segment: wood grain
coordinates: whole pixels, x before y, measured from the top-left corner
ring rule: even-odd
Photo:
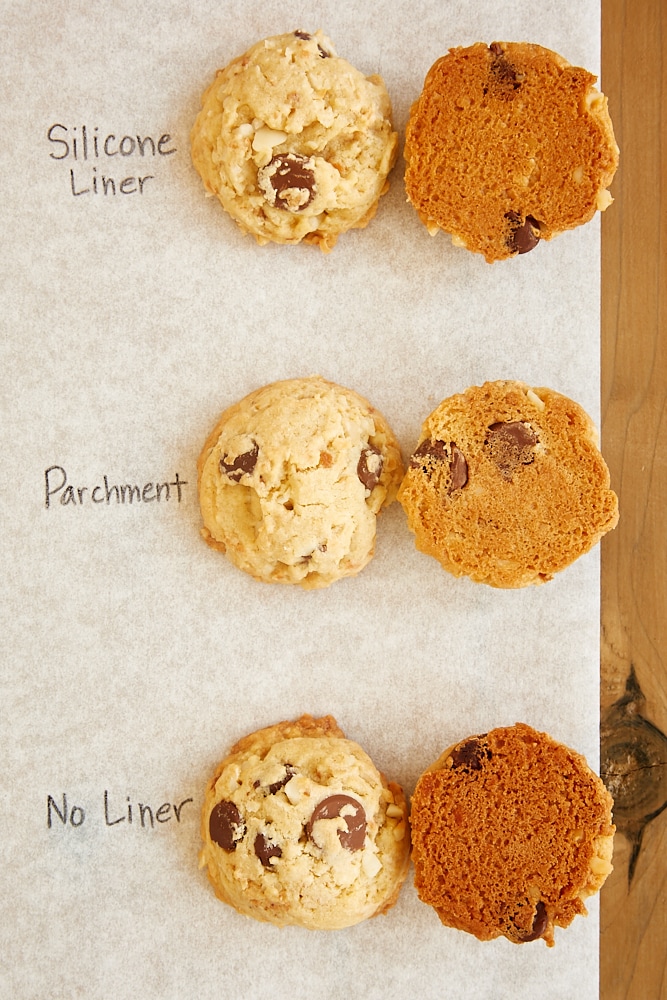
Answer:
[[[667,4],[662,0],[602,0],[602,88],[607,95],[621,154],[621,164],[612,188],[616,203],[604,214],[602,224],[602,444],[620,500],[621,522],[602,544],[601,679],[602,757],[612,728],[620,719],[640,723],[631,730],[637,743],[628,757],[625,788],[620,788],[617,825],[625,831],[616,836],[615,869],[601,893],[601,1000],[666,1000],[667,989],[667,810],[659,812],[648,822],[641,821],[642,803],[636,802],[634,824],[644,823],[632,880],[627,877],[632,848],[632,779],[651,778],[653,791],[665,787],[667,763],[659,737],[667,730],[667,335],[665,309],[667,289],[667,189],[666,130],[667,75],[662,56],[667,52]],[[652,730],[657,756],[643,758],[642,740]],[[636,691],[627,696],[626,687],[632,668]],[[619,807],[625,791],[628,809]]]

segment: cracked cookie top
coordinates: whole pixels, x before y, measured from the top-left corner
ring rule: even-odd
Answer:
[[[280,381],[260,388],[224,412],[202,450],[199,461],[199,493],[205,540],[228,556],[240,568],[266,582],[299,584],[307,588],[324,587],[343,577],[357,574],[370,560],[374,551],[377,515],[384,506],[394,500],[403,471],[399,447],[383,415],[357,393],[318,377]]]
[[[408,870],[410,849],[406,799],[399,785],[387,782],[361,747],[345,737],[333,718],[304,716],[292,722],[280,723],[247,736],[233,747],[208,783],[202,815],[203,847],[200,858],[219,898],[247,916],[281,926],[291,924],[313,929],[339,929],[387,911],[395,902]]]
[[[315,243],[327,252],[344,231],[365,226],[375,213],[380,196],[388,189],[387,177],[395,161],[398,141],[391,120],[391,103],[382,79],[376,75],[366,76],[337,54],[332,43],[320,30],[312,34],[301,30],[261,40],[219,72],[202,97],[202,107],[191,133],[192,160],[209,194],[215,195],[244,232],[252,234],[259,243]]]

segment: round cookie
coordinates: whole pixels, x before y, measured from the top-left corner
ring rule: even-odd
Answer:
[[[233,746],[208,783],[202,815],[203,848],[200,855],[200,867],[206,867],[217,896],[244,915],[280,926],[296,925],[311,929],[331,930],[349,926],[384,912],[394,905],[409,867],[410,843],[405,795],[399,785],[388,783],[361,747],[346,738],[331,716],[316,719],[306,715],[292,722],[283,722],[250,735]]]
[[[577,403],[548,388],[531,388],[518,380],[490,382],[444,400],[426,420],[398,495],[419,549],[437,559],[448,572],[500,588],[513,588],[545,582],[591,548],[618,522],[618,499],[610,487],[609,471],[597,447],[597,434],[591,419]]]
[[[411,813],[415,883],[420,900],[434,908],[443,924],[487,940],[502,936],[517,944],[543,938],[550,947],[554,944],[554,927],[567,927],[578,914],[586,915],[584,900],[600,889],[610,871],[613,846],[612,799],[599,777],[589,768],[583,756],[523,723],[464,740],[449,749],[419,778],[412,800]]]
[[[387,177],[395,161],[398,140],[391,121],[391,103],[381,76],[366,76],[337,55],[330,40],[319,31],[314,34],[298,31],[262,40],[219,72],[202,97],[202,107],[191,133],[191,157],[208,193],[216,196],[243,231],[254,236],[259,243],[295,244],[304,241],[330,251],[341,232],[365,226],[375,214],[380,196],[388,189]]]
[[[256,390],[224,412],[204,445],[198,464],[199,499],[204,523],[203,538],[240,568],[264,582],[298,584],[306,588],[324,587],[343,577],[357,574],[373,557],[377,517],[382,507],[394,500],[403,472],[399,447],[384,417],[357,393],[316,376],[273,383]]]
[[[441,230],[451,234],[455,244],[484,255],[488,263],[531,251],[538,242],[589,221],[597,210],[605,210],[613,199],[608,191],[618,164],[618,150],[605,98],[594,86],[596,78],[584,69],[573,66],[555,52],[530,43],[495,42],[488,46],[481,42],[465,48],[453,48],[430,68],[420,96],[411,109],[405,140],[405,182],[408,198],[431,233]]]

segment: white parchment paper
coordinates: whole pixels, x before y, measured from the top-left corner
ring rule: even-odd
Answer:
[[[408,883],[390,914],[342,932],[281,930],[247,920],[216,900],[197,864],[200,805],[207,776],[232,742],[252,729],[303,713],[331,713],[388,776],[412,790],[419,774],[450,742],[495,726],[526,720],[598,762],[598,553],[593,551],[544,587],[505,593],[452,578],[415,549],[398,504],[381,516],[376,557],[360,576],[317,592],[258,584],[200,541],[195,462],[201,445],[223,408],[266,381],[316,373],[358,390],[385,413],[408,455],[424,418],[443,397],[486,379],[517,378],[567,393],[599,419],[599,228],[597,220],[518,259],[493,265],[426,232],[404,197],[401,159],[372,225],[343,237],[329,256],[312,247],[258,247],[208,198],[189,161],[188,134],[212,73],[262,37],[299,28],[327,32],[341,56],[386,80],[402,140],[407,114],[433,61],[451,46],[497,40],[534,40],[596,73],[599,63],[599,8],[592,0],[403,2],[204,2],[16,3],[0,11],[2,63],[2,431],[0,507],[3,531],[2,752],[0,993],[13,998],[387,998],[597,998],[597,906],[556,937],[556,947],[486,943],[442,926]]]

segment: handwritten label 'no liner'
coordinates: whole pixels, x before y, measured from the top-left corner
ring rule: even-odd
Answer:
[[[54,505],[78,507],[88,505],[125,505],[167,502],[175,497],[180,505],[183,498],[183,488],[189,484],[182,479],[177,471],[173,481],[158,482],[150,481],[141,484],[114,482],[105,474],[101,482],[91,486],[75,486],[68,482],[68,477],[65,468],[59,465],[52,465],[44,472],[45,507],[48,509]]]
[[[133,803],[128,795],[122,804],[119,799],[115,799],[106,788],[93,815],[104,821],[104,826],[120,829],[126,829],[134,825],[146,829],[155,829],[173,820],[179,825],[182,821],[182,811],[185,806],[194,803],[193,797],[189,797],[175,803],[166,802],[156,805],[140,802]],[[83,826],[92,811],[85,805],[68,803],[67,793],[62,793],[62,797],[47,795],[47,827],[50,829],[63,827],[68,828],[77,828]]]

